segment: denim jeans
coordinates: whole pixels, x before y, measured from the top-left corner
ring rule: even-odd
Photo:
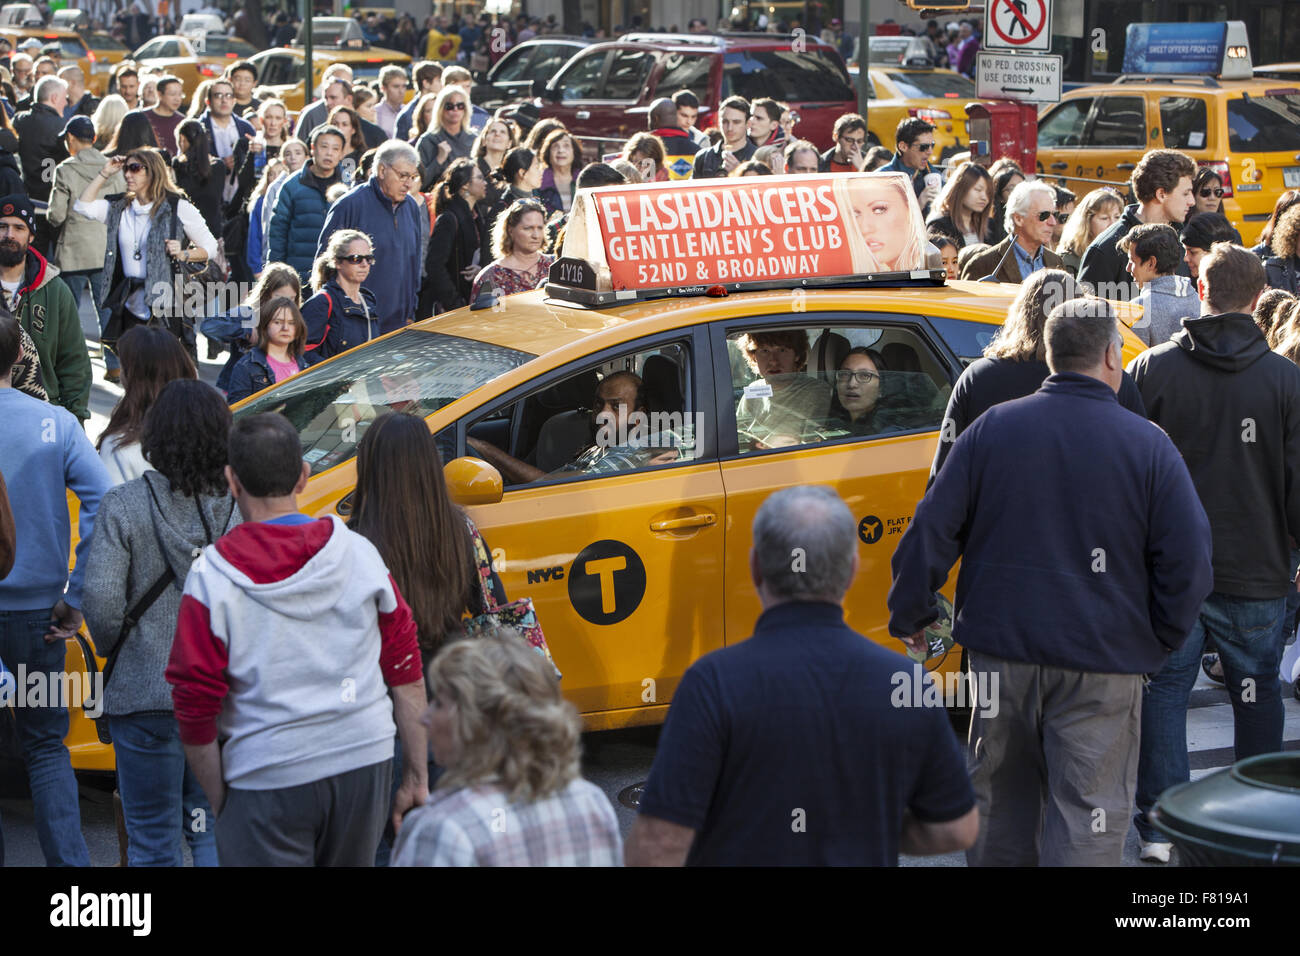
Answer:
[[[1164,790],[1190,779],[1186,731],[1189,696],[1198,674],[1202,648],[1207,636],[1212,637],[1217,646],[1234,715],[1234,760],[1282,750],[1284,713],[1278,674],[1284,641],[1287,599],[1253,600],[1215,592],[1207,598],[1184,645],[1168,657],[1162,669],[1154,675],[1144,692],[1135,822],[1142,840],[1163,842],[1167,839],[1148,823],[1147,813]]]
[[[128,838],[127,863],[132,867],[183,866],[181,835],[189,842],[195,866],[216,866],[215,816],[198,782],[188,766],[174,715],[134,715],[109,717],[116,758],[118,790],[121,797]]]
[[[48,866],[90,866],[89,854],[81,829],[78,787],[64,740],[69,728],[69,716],[64,701],[57,695],[46,695],[45,706],[35,707],[18,706],[14,710],[18,735],[30,783],[38,841]],[[31,674],[61,675],[65,667],[65,641],[46,643],[44,637],[50,625],[50,609],[21,611],[0,611],[0,655],[9,670],[19,676],[19,668],[24,664],[29,686]],[[62,681],[45,676],[46,686],[62,685]],[[22,697],[26,688],[20,683],[15,690]]]
[[[101,307],[103,301],[102,288],[103,269],[90,271],[61,272],[59,276],[72,293],[74,301],[79,307],[83,290],[90,289],[92,309],[97,318],[101,339],[109,315]],[[117,356],[109,351],[105,351],[104,356],[107,369],[119,368]]]

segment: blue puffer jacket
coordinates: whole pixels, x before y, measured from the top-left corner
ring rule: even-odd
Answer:
[[[329,179],[319,179],[312,171],[312,165],[308,164],[285,180],[270,220],[266,261],[287,263],[296,269],[304,286],[308,284],[318,242],[329,204],[324,195],[329,187],[343,181],[336,168]]]
[[[275,379],[265,353],[261,348],[253,347],[236,364],[231,375],[228,397],[228,403],[233,404],[275,384]],[[305,357],[298,357],[297,362],[300,371],[306,368],[308,364]]]
[[[362,302],[356,302],[350,299],[335,280],[329,280],[321,291],[312,296],[302,307],[302,314],[307,327],[307,360],[312,364],[353,348],[381,334],[374,294],[366,286],[361,288]]]

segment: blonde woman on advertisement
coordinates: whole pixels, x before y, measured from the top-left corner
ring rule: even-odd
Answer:
[[[855,274],[904,271],[925,266],[926,243],[924,222],[910,185],[905,176],[895,174],[872,174],[874,175],[835,177],[834,188],[837,203],[844,217]]]

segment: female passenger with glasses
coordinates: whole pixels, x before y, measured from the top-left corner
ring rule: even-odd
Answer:
[[[831,416],[837,419],[854,436],[870,435],[886,430],[879,418],[878,411],[882,384],[881,373],[886,370],[883,357],[873,349],[858,347],[850,350],[845,356],[835,374],[836,387],[831,407]]]
[[[310,365],[352,348],[380,335],[375,295],[362,285],[368,278],[375,259],[370,239],[363,233],[354,229],[340,229],[332,234],[324,252],[315,261],[310,282],[316,293],[303,305],[302,314],[307,327],[306,356]]]

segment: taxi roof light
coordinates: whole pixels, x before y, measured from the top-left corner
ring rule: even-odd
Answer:
[[[946,276],[937,251],[928,240],[913,188],[903,174],[874,172],[652,183],[580,190],[575,199],[561,256],[551,267],[545,290],[551,298],[597,308],[635,300],[726,295],[732,292],[816,289],[944,285]],[[859,211],[868,207],[889,218],[876,222]]]

